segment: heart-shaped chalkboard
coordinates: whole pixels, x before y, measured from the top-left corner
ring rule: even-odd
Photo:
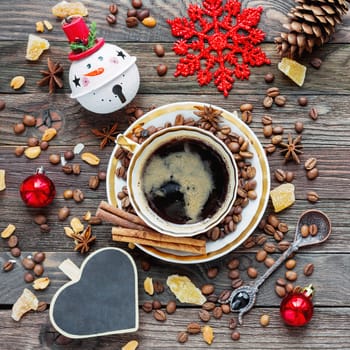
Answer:
[[[60,288],[53,297],[50,309],[50,321],[59,333],[71,338],[83,338],[122,333],[132,332],[138,330],[138,307],[137,274],[135,263],[128,253],[118,248],[104,248],[95,252],[85,259],[79,271],[73,263],[77,273],[69,273],[72,280]]]

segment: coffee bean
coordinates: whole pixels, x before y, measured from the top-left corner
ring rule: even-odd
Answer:
[[[203,310],[212,311],[215,307],[216,306],[214,302],[205,302],[202,306],[202,308]]]
[[[319,199],[319,194],[318,196],[317,192],[313,191],[309,191],[307,194],[307,200],[312,203],[314,203],[318,201]]]
[[[283,127],[279,126],[274,126],[272,132],[273,130],[273,134],[278,135],[283,134],[284,130]]]
[[[274,253],[276,251],[276,247],[274,243],[270,242],[266,242],[263,247],[264,250],[268,253]]]
[[[271,138],[271,142],[273,145],[277,145],[280,144],[283,140],[283,139],[282,135],[275,135]]]
[[[267,252],[265,250],[261,249],[259,250],[258,250],[255,257],[256,259],[256,261],[261,262],[262,262],[266,259],[267,255]]]
[[[34,268],[33,269],[34,274],[39,277],[40,276],[44,273],[44,269],[42,265],[40,264],[35,264]]]
[[[267,109],[271,108],[273,103],[273,98],[269,96],[266,96],[263,100],[263,107]]]
[[[307,97],[303,96],[300,96],[298,99],[298,104],[301,106],[307,106],[308,102],[308,101]]]
[[[147,260],[142,260],[141,263],[141,267],[143,271],[149,271],[151,267],[151,265],[149,261]]]
[[[227,267],[232,270],[233,269],[234,269],[238,268],[240,263],[239,259],[235,258],[232,259],[228,262]]]
[[[36,252],[33,256],[33,261],[36,263],[41,263],[45,260],[46,256],[44,252]]]
[[[159,309],[155,310],[154,309],[153,315],[156,320],[162,322],[166,321],[167,317],[164,311]]]
[[[46,310],[48,306],[48,304],[47,303],[43,301],[39,301],[38,306],[36,310],[38,312],[42,312]]]
[[[143,4],[142,1],[143,0],[132,0],[131,3],[134,8],[137,9],[141,8]]]
[[[311,170],[315,167],[317,163],[317,159],[313,157],[309,158],[305,161],[304,166],[306,170]]]
[[[253,109],[253,105],[249,103],[245,103],[241,105],[240,106],[240,110],[241,112],[248,111],[252,111]]]
[[[180,343],[184,343],[188,341],[188,333],[183,331],[182,331],[178,333],[177,337],[177,341]]]
[[[276,169],[274,172],[274,176],[277,181],[280,182],[284,182],[286,178],[286,175],[284,170],[280,169]]]
[[[60,208],[58,212],[58,219],[61,221],[63,221],[67,219],[70,214],[70,210],[69,208],[65,206],[65,207]]]
[[[20,134],[24,132],[25,130],[25,125],[22,123],[18,123],[14,125],[13,128],[15,134]]]
[[[285,263],[285,267],[290,270],[295,268],[296,264],[296,260],[294,259],[288,259]]]
[[[158,57],[163,57],[165,54],[165,50],[163,46],[161,44],[157,43],[158,44],[155,44],[153,48],[155,53]]]
[[[294,172],[292,171],[286,171],[286,182],[290,182],[289,183],[293,181],[295,176]]]
[[[225,302],[229,299],[231,295],[231,291],[229,290],[225,290],[221,292],[219,296],[220,303],[221,302]]]
[[[291,293],[294,289],[294,285],[291,283],[287,283],[285,287],[287,293]]]
[[[147,301],[143,303],[142,308],[144,312],[149,313],[151,312],[153,308],[152,303],[152,302]]]
[[[107,174],[106,173],[105,171],[100,170],[97,175],[99,180],[101,181],[105,181],[106,179]]]
[[[280,91],[278,87],[271,87],[266,90],[266,94],[268,97],[272,97],[273,98],[278,96],[279,94],[280,96]]]
[[[7,242],[7,244],[9,248],[13,248],[17,246],[19,241],[18,237],[16,235],[12,234],[9,238]]]
[[[311,119],[316,120],[318,119],[318,112],[316,108],[311,108],[309,112],[309,116]]]
[[[315,166],[314,168],[308,171],[307,172],[307,177],[309,180],[313,180],[318,177],[319,173],[317,168]]]
[[[232,288],[235,289],[236,289],[242,286],[243,284],[243,280],[239,278],[237,279],[232,280],[231,285]]]
[[[83,201],[84,200],[84,196],[83,192],[79,189],[75,189],[74,191],[73,189],[73,198],[75,202],[79,203]]]
[[[51,230],[50,226],[47,224],[44,224],[40,225],[40,231],[43,233],[49,233]]]
[[[301,133],[303,131],[304,127],[304,123],[300,121],[296,121],[294,125],[295,130],[297,133]]]
[[[267,223],[271,225],[275,228],[277,228],[280,223],[280,221],[276,215],[274,214],[269,214],[267,217]]]
[[[278,242],[278,248],[281,252],[285,251],[289,248],[290,244],[290,242],[285,240],[281,240],[283,241]]]
[[[262,246],[267,240],[267,238],[265,234],[260,234],[256,237],[255,241],[257,245]]]
[[[176,310],[177,306],[175,301],[173,300],[171,300],[167,303],[166,308],[166,312],[169,314],[173,314]]]
[[[253,116],[251,111],[243,111],[242,114],[241,118],[243,122],[249,125],[253,120]]]
[[[310,64],[313,68],[318,69],[320,68],[322,64],[322,60],[319,58],[315,57],[310,60]]]
[[[215,294],[211,294],[207,296],[207,301],[210,302],[217,303],[218,299],[218,296]]]
[[[90,189],[95,190],[99,187],[99,181],[100,183],[98,176],[96,175],[91,175],[89,178],[89,180],[88,185]]]
[[[240,339],[240,332],[238,331],[234,331],[233,333],[232,331],[231,338],[232,340],[236,341]]]
[[[316,236],[318,232],[318,228],[316,224],[313,224],[309,225],[309,232],[311,236]]]
[[[212,279],[216,277],[217,276],[219,271],[218,267],[212,267],[207,270],[207,274],[208,278]]]
[[[50,154],[49,157],[49,162],[54,165],[55,165],[59,164],[61,159],[60,160],[60,155],[56,154]]]
[[[200,319],[204,322],[208,322],[209,321],[211,317],[209,312],[206,310],[203,309],[199,310],[198,314]]]
[[[158,280],[155,280],[153,283],[154,291],[155,293],[160,294],[164,292],[164,286],[162,282]]]
[[[231,279],[235,279],[240,277],[240,271],[237,269],[233,269],[235,270],[230,270],[228,274],[228,277]]]
[[[309,276],[312,275],[312,274],[314,270],[314,264],[310,263],[309,263],[305,265],[303,271],[303,272],[305,276]]]
[[[235,329],[237,327],[238,323],[236,319],[232,317],[231,319],[230,317],[229,324],[229,329]]]
[[[162,306],[160,301],[158,300],[153,300],[152,303],[152,308],[155,310],[161,309]]]
[[[125,21],[128,28],[132,28],[137,26],[139,21],[138,21],[137,17],[131,16],[129,17],[127,17]]]
[[[68,150],[66,151],[65,151],[63,155],[65,160],[69,161],[74,159],[75,155],[73,151],[69,150]]]
[[[272,124],[272,117],[267,115],[264,115],[261,120],[262,124],[264,125],[268,125]]]
[[[13,262],[9,260],[9,261],[4,262],[2,268],[2,269],[4,272],[8,272],[11,271],[14,267],[14,262]]]
[[[218,306],[214,308],[213,311],[213,317],[216,319],[220,319],[222,316],[223,312],[221,307],[219,306]]]
[[[305,224],[301,226],[300,231],[301,236],[305,238],[309,235],[309,226],[306,224]]]
[[[282,240],[284,237],[284,235],[281,231],[277,230],[276,230],[274,235],[274,239],[278,242]]]
[[[289,270],[285,272],[285,276],[288,281],[295,281],[297,278],[297,273],[294,271]]]
[[[168,68],[166,64],[161,63],[157,66],[156,71],[157,69],[157,73],[159,76],[163,76],[166,75]]]
[[[41,141],[40,144],[40,149],[44,151],[48,149],[49,145],[49,142],[45,141]]]
[[[267,73],[264,78],[265,82],[267,83],[271,83],[273,82],[275,78],[273,73]]]
[[[21,251],[20,248],[16,247],[15,247],[11,249],[10,252],[13,257],[19,257],[21,255]]]
[[[25,147],[23,146],[18,146],[15,148],[15,152],[14,152],[17,157],[21,157],[19,156],[23,155],[24,151],[25,151]]]
[[[279,95],[275,97],[274,101],[277,106],[282,107],[286,104],[287,99],[286,97],[282,95]]]
[[[34,137],[29,137],[27,141],[27,145],[30,147],[34,147],[39,145],[39,141],[38,138]]]
[[[222,304],[221,307],[223,313],[225,314],[229,314],[231,312],[230,305],[228,304]]]
[[[190,334],[196,334],[200,333],[201,329],[201,328],[200,324],[199,324],[195,322],[192,322],[187,325],[187,332]]]
[[[22,259],[22,264],[24,268],[28,270],[32,270],[34,268],[35,264],[35,262],[30,258],[26,257]]]
[[[275,232],[275,230],[274,226],[270,224],[266,224],[264,228],[264,232],[268,235],[273,236]]]
[[[114,15],[116,15],[117,14],[119,9],[118,8],[117,4],[113,3],[109,5],[109,12]]]
[[[274,265],[275,261],[276,260],[271,257],[267,257],[264,261],[265,266],[269,268],[270,267],[273,265]]]
[[[258,272],[256,268],[252,267],[248,267],[247,271],[247,275],[251,278],[254,279],[258,276]]]
[[[23,277],[25,282],[28,283],[32,283],[34,281],[34,277],[32,273],[28,272],[27,271],[24,275],[24,277]]]
[[[264,137],[268,138],[269,136],[270,138],[273,132],[273,128],[271,124],[267,125],[266,124],[263,128],[263,133]]]
[[[142,22],[144,19],[150,16],[150,11],[147,9],[141,9],[143,10],[138,10],[136,14],[137,19]]]
[[[271,153],[275,152],[276,148],[276,146],[272,144],[267,144],[264,148],[265,152],[268,154],[273,154]]]
[[[281,222],[277,225],[279,226],[277,227],[279,231],[281,231],[283,233],[287,233],[289,229],[288,225],[285,223]]]
[[[137,13],[137,10],[133,8],[132,9],[128,9],[127,12],[127,17],[136,17]],[[128,113],[126,114],[130,114],[132,113]]]
[[[209,295],[213,293],[215,288],[213,284],[206,284],[202,286],[201,289],[202,294],[207,295]]]

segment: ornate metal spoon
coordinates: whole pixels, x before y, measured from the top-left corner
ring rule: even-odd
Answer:
[[[243,322],[243,315],[249,311],[253,306],[255,304],[256,296],[258,289],[265,281],[281,264],[285,260],[294,252],[295,252],[301,247],[323,243],[329,236],[331,232],[331,223],[328,217],[322,212],[318,210],[306,210],[300,217],[297,224],[294,240],[290,246],[268,270],[250,286],[242,286],[233,291],[228,299],[219,302],[227,304],[229,303],[232,312],[239,312],[238,320],[241,325]],[[305,238],[301,235],[301,227],[304,225],[310,225],[312,224],[316,224],[318,229],[317,234],[313,236],[309,235]]]

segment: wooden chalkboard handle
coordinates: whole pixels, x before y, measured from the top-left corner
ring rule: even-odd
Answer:
[[[59,265],[59,269],[73,281],[78,281],[80,277],[80,270],[70,259],[66,259]]]

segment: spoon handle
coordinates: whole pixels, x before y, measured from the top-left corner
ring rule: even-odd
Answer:
[[[253,288],[257,290],[265,281],[282,263],[294,252],[298,250],[300,241],[294,241],[289,247],[275,262],[262,276],[257,279],[253,286]]]

